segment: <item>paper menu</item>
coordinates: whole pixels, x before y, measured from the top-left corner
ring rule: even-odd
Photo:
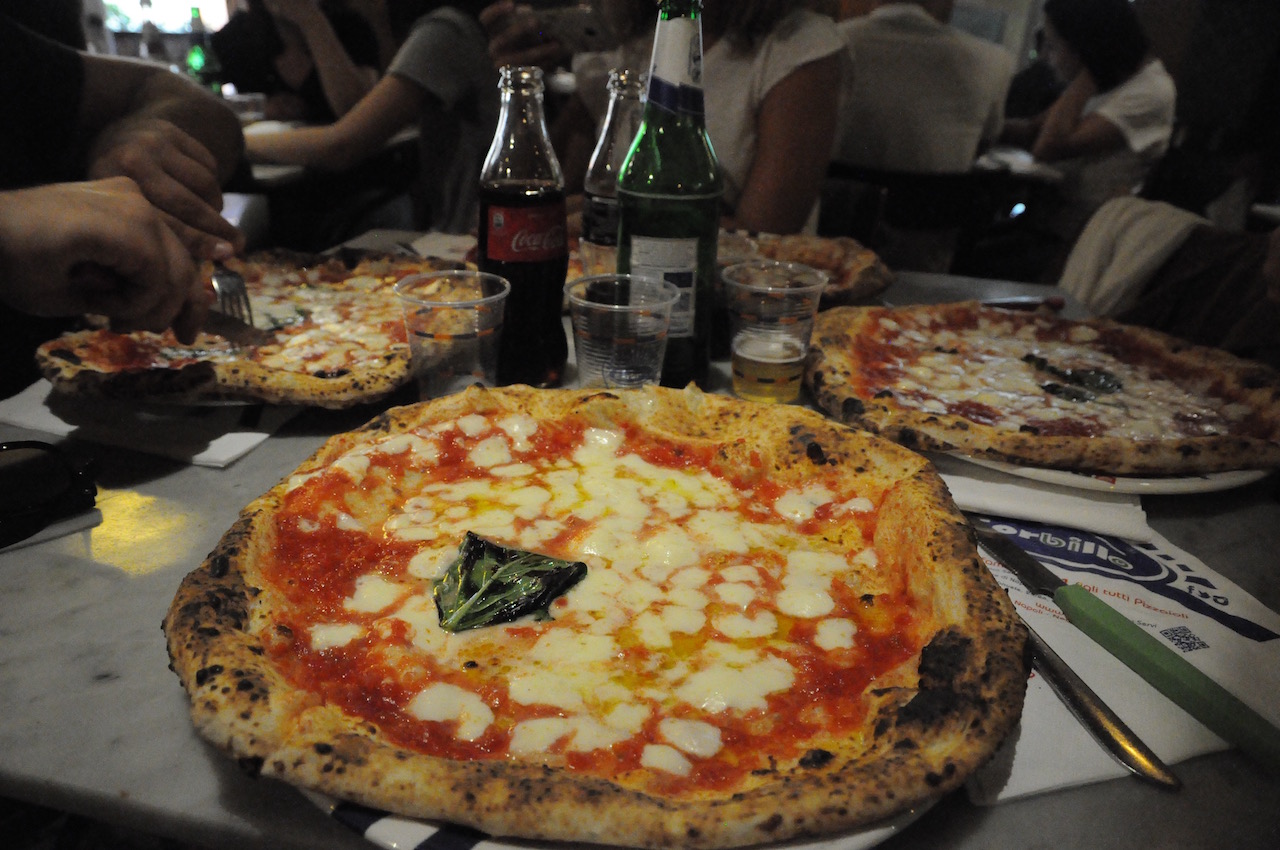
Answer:
[[[1193,557],[1154,533],[1151,542],[1141,543],[1037,523],[999,519],[996,529],[1016,536],[1019,543],[1066,581],[1081,584],[1175,650],[1273,723],[1280,725],[1280,616]],[[1225,743],[1066,620],[1051,600],[1030,594],[1011,572],[986,559],[997,581],[1006,588],[1019,613],[1101,698],[1168,764],[1226,747]],[[975,803],[989,804],[1049,790],[1128,775],[1070,714],[1046,683],[1034,674],[1028,686],[1022,722],[993,762],[970,780],[968,790]]]

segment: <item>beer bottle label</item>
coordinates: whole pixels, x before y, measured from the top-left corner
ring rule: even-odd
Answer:
[[[502,262],[534,263],[563,257],[567,252],[566,213],[564,201],[543,206],[489,206],[486,224],[488,228],[487,253],[489,260]]]
[[[617,198],[599,196],[588,192],[584,194],[584,202],[582,218],[582,240],[603,246],[616,247],[617,241],[619,210]]]
[[[688,17],[659,21],[659,29],[655,37],[647,95],[648,102],[668,112],[702,117],[704,113],[703,92],[701,86],[701,66],[702,54],[699,22]]]
[[[698,238],[671,238],[631,236],[630,271],[633,275],[660,278],[676,285],[680,290],[680,296],[671,311],[669,337],[694,336],[695,284],[698,261]]]

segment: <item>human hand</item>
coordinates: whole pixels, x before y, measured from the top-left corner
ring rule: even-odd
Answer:
[[[124,176],[91,182],[54,184],[0,194],[0,298],[17,310],[36,316],[74,316],[89,313],[109,316],[114,328],[159,331],[171,326],[181,342],[193,341],[213,298],[198,275],[195,260],[166,223],[166,217],[147,200],[136,183]]]
[[[501,0],[484,8],[479,14],[479,20],[490,40],[488,51],[494,66],[499,68],[507,65],[522,66],[540,66],[552,68],[567,61],[569,57],[568,51],[557,41],[544,37],[539,20],[534,9],[528,5],[515,3],[511,0]]]
[[[223,199],[217,176],[217,160],[202,144],[172,123],[158,118],[141,117],[118,122],[99,135],[90,150],[87,177],[92,180],[121,176],[130,177],[148,200],[168,217],[170,226],[194,257],[201,259],[225,259],[243,248],[244,235],[220,215]]]

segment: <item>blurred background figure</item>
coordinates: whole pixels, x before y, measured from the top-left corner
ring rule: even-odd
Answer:
[[[222,79],[243,93],[261,92],[267,95],[266,115],[268,119],[328,124],[351,109],[376,84],[381,66],[379,40],[367,17],[349,7],[345,0],[248,0],[247,8],[234,14],[212,37],[213,48],[221,68]]]
[[[416,20],[384,76],[372,90],[335,123],[268,134],[250,134],[247,153],[252,161],[299,164],[334,171],[348,170],[378,153],[398,132],[417,123],[419,127],[419,159],[414,220],[405,225],[414,229],[436,229],[447,232],[472,232],[477,225],[479,172],[494,132],[499,110],[498,75],[487,54],[488,40],[476,16],[487,0],[463,1],[443,5]]]
[[[707,131],[725,176],[723,226],[762,232],[789,233],[816,230],[818,199],[835,135],[840,84],[843,77],[844,47],[830,14],[833,4],[816,0],[704,0],[702,5],[703,79]],[[608,101],[607,82],[609,68],[624,67],[648,72],[657,7],[653,0],[601,0],[600,6],[621,46],[609,51],[571,56],[566,47],[544,37],[535,8],[502,0],[480,14],[490,36],[489,50],[495,66],[512,62],[573,67],[577,83],[574,93],[553,121],[552,137],[565,174],[567,192],[578,192]]]
[[[853,236],[871,245],[892,268],[936,272],[950,271],[963,225],[977,217],[978,187],[971,173],[975,157],[1000,135],[1004,119],[1004,105],[1015,67],[1014,55],[1003,47],[950,26],[955,0],[898,0],[880,3],[867,15],[842,21],[838,26],[845,40],[852,65],[852,79],[844,87],[842,117],[834,159],[839,164],[824,188],[822,233]]]
[[[853,81],[847,92],[836,157],[837,161],[868,168],[923,173],[954,173],[968,171],[979,152],[999,136],[1004,120],[1004,105],[1016,63],[1009,50],[949,26],[954,0],[894,0],[881,3],[868,15],[843,21],[838,25],[853,59]]]
[[[1044,225],[1057,242],[1044,274],[1045,281],[1056,281],[1068,252],[1090,217],[1108,199],[1136,192],[1169,145],[1175,119],[1176,87],[1161,61],[1150,54],[1148,40],[1128,0],[1045,0],[1045,49],[1049,62],[1066,86],[1061,96],[1043,113],[1033,118],[1007,122],[1004,139],[1028,149],[1039,160],[1052,163],[1063,174],[1058,207],[1049,213]]]

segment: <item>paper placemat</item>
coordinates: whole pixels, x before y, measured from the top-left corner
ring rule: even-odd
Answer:
[[[929,455],[961,509],[983,514],[1042,522],[1101,533],[1135,541],[1151,541],[1155,533],[1149,528],[1139,496],[1132,494],[1088,492],[1017,477],[944,455]]]
[[[1016,537],[1018,543],[1064,580],[1087,586],[1093,593],[1174,650],[1272,723],[1280,725],[1280,616],[1195,558],[1152,531],[1150,541],[1138,543],[1053,525],[998,519],[993,521],[997,530]],[[1051,599],[1034,595],[984,552],[984,560],[1011,598],[1019,614],[1164,762],[1173,765],[1190,757],[1227,748],[1227,744],[1068,621]],[[1034,673],[1029,683],[1021,724],[990,764],[972,777],[967,786],[970,799],[983,806],[1047,791],[1130,775],[1074,718],[1045,681]]]
[[[208,467],[226,467],[253,449],[299,412],[299,408],[263,405],[183,406],[161,406],[121,401],[76,399],[54,394],[48,381],[40,380],[20,393],[0,403],[0,421],[59,437],[73,437],[84,441],[124,448]]]

